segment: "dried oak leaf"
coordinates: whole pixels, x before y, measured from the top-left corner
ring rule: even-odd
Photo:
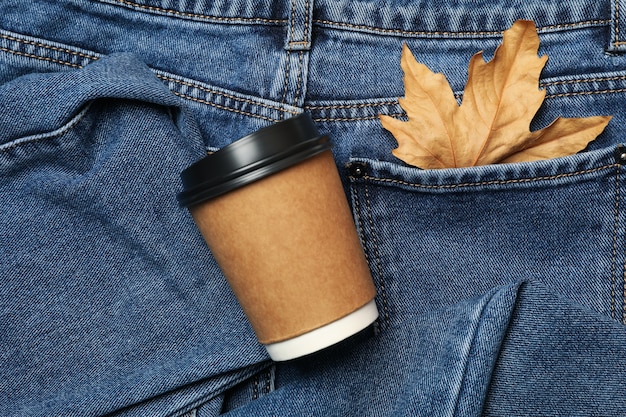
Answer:
[[[539,89],[539,76],[547,60],[547,56],[538,57],[539,40],[534,23],[530,21],[518,20],[504,33],[501,45],[496,49],[493,59],[486,63],[481,52],[474,55],[469,62],[467,83],[463,94],[462,105],[458,105],[452,90],[443,74],[433,72],[415,59],[408,47],[404,44],[400,67],[404,70],[405,97],[398,99],[408,118],[406,122],[384,115],[380,115],[382,126],[393,134],[399,145],[392,153],[406,163],[425,169],[463,167],[501,163],[530,161],[571,155],[583,149],[604,130],[612,116],[598,116],[583,118],[559,118],[543,129],[531,133],[530,123],[544,100],[546,92]]]

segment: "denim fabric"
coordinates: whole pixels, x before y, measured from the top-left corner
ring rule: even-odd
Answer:
[[[0,416],[142,416],[289,415],[336,416],[433,415],[449,416],[624,415],[626,408],[626,284],[624,154],[626,79],[626,3],[621,0],[586,2],[574,0],[412,0],[210,0],[0,0]],[[321,353],[282,365],[269,362],[187,211],[177,206],[181,170],[204,155],[264,126],[303,112],[310,111],[320,130],[333,138],[334,154],[378,291],[379,320],[373,327]],[[399,60],[402,44],[407,42],[418,60],[445,74],[461,100],[468,60],[479,49],[491,57],[503,30],[520,18],[535,20],[542,40],[540,52],[550,57],[540,81],[548,96],[532,125],[535,130],[559,116],[613,115],[607,130],[581,154],[547,161],[432,171],[405,166],[390,154],[397,143],[379,124],[378,113],[404,117],[396,97],[404,95]]]

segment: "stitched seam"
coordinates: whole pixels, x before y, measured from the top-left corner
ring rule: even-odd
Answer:
[[[281,99],[281,103],[285,104],[286,101],[289,82],[289,76],[291,60],[291,51],[287,50],[286,62],[285,73],[284,85],[283,94]],[[292,0],[291,5],[290,23],[289,36],[289,46],[294,42],[295,33],[295,18],[296,0]]]
[[[310,20],[309,15],[310,15],[309,11],[310,3],[309,5],[309,0],[305,0],[305,19],[304,36],[305,42],[303,43],[307,44],[309,39],[309,28]]]
[[[615,81],[626,80],[626,76],[613,76],[611,77],[599,77],[586,79],[582,79],[566,80],[550,82],[540,83],[540,87],[545,87],[550,86],[571,84],[582,83],[598,82],[611,81]]]
[[[347,117],[335,118],[330,117],[328,118],[314,118],[313,120],[316,122],[325,122],[332,121],[337,122],[346,121],[350,121],[369,120],[378,119],[380,115],[372,115],[374,116],[355,117],[351,118]],[[396,117],[401,117],[407,115],[404,113],[394,113],[392,114],[384,114],[387,116]]]
[[[279,19],[256,18],[234,17],[229,17],[206,15],[180,11],[173,9],[167,9],[155,6],[152,6],[141,4],[127,0],[113,0],[114,2],[126,5],[126,6],[135,7],[146,10],[156,12],[191,18],[195,18],[219,21],[228,22],[256,22],[269,23],[282,24],[286,22],[285,20]]]
[[[91,103],[87,103],[82,110],[78,113],[65,125],[54,131],[36,135],[32,135],[17,139],[4,144],[0,144],[0,153],[8,151],[21,146],[46,140],[54,139],[62,136],[81,122],[91,107]]]
[[[311,110],[332,109],[347,109],[360,108],[375,107],[389,105],[397,105],[399,101],[395,100],[396,101],[390,101],[375,103],[363,103],[347,105],[323,105],[309,106],[305,106],[305,109]]]
[[[303,66],[303,57],[304,53],[300,50],[299,55],[298,74],[296,86],[295,95],[293,103],[294,107],[298,105],[298,99],[299,99],[302,80]]]
[[[546,94],[545,98],[554,98],[567,97],[585,95],[607,94],[610,93],[621,93],[626,92],[626,88],[619,89],[610,89],[591,91],[574,92],[562,93],[550,94]],[[460,92],[459,94],[455,94],[455,98],[459,99],[463,96]]]
[[[547,93],[546,98],[551,98],[564,97],[582,95],[590,95],[610,93],[621,93],[626,92],[626,88],[621,88],[623,89],[611,89],[594,91],[576,92],[566,93],[552,94],[548,94]]]
[[[427,36],[431,35],[440,36],[494,36],[502,34],[503,31],[461,31],[457,32],[453,31],[412,31],[397,29],[380,28],[366,25],[358,25],[342,22],[337,22],[326,20],[314,20],[314,23],[324,25],[328,25],[379,32],[384,33],[388,33],[408,35],[420,35]],[[608,24],[610,20],[592,20],[553,25],[542,26],[537,28],[538,31],[556,29],[573,28],[599,24]]]
[[[0,51],[1,51],[13,54],[30,58],[33,58],[38,60],[51,62],[75,68],[83,68],[83,66],[76,64],[47,57],[32,54],[19,51],[17,51],[2,47],[0,47]]]
[[[386,325],[390,326],[390,321],[388,304],[385,281],[383,271],[379,246],[374,227],[371,204],[371,200],[367,185],[364,185],[364,189],[366,202],[368,221],[374,249],[375,263],[379,280],[380,291],[382,299],[384,320]]]
[[[615,191],[614,216],[613,241],[612,253],[611,276],[611,316],[614,320],[616,317],[616,280],[617,258],[617,252],[618,248],[617,241],[618,226],[619,220],[620,193],[619,189],[620,183],[620,167],[618,163],[616,168]]]
[[[233,95],[215,90],[196,84],[180,80],[159,74],[156,74],[157,77],[163,80],[169,81],[189,87],[197,89],[207,93],[217,95],[241,102],[257,106],[261,106],[270,109],[282,112],[293,114],[299,114],[292,110],[283,109],[277,106],[270,105],[258,102],[248,99],[238,97]]]
[[[351,190],[354,196],[354,204],[357,217],[357,221],[359,225],[359,233],[361,240],[362,245],[365,247],[366,245],[366,241],[364,233],[364,225],[362,219],[362,212],[356,188],[352,182],[351,186]],[[369,262],[369,256],[368,251],[365,251],[366,258]]]
[[[591,95],[609,93],[619,93],[626,92],[626,87],[621,89],[610,89],[591,91],[574,92],[562,93],[550,94],[546,94],[545,98],[554,98],[574,96],[583,95]],[[463,98],[463,93],[454,93],[456,100]]]
[[[291,51],[288,50],[287,53],[286,59],[285,78],[284,83],[283,94],[281,100],[281,104],[285,104],[286,99],[287,95],[289,80],[290,63],[291,59]]]
[[[172,93],[180,97],[194,101],[214,107],[220,109],[244,115],[261,119],[272,122],[278,122],[280,119],[275,119],[268,117],[236,109],[224,106],[198,98],[174,91]]]
[[[252,399],[253,401],[259,398],[259,389],[260,379],[260,375],[256,374],[253,381],[253,392]]]
[[[622,313],[621,322],[626,325],[626,259],[625,259],[622,266],[622,304],[621,302]],[[617,221],[616,219],[615,234],[615,243],[617,247]],[[616,308],[613,304],[612,309],[612,314]],[[615,304],[615,296],[613,293],[613,298],[612,300]],[[619,193],[619,187],[616,188],[616,193]],[[626,250],[621,254],[626,256]],[[618,168],[618,176],[620,171],[620,168]],[[616,285],[614,282],[613,289]],[[617,179],[616,182],[620,182]]]
[[[278,107],[256,102],[206,88],[201,86],[178,80],[158,74],[156,74],[156,77],[201,90],[210,93],[218,95],[242,102],[275,110],[285,113],[294,114],[298,114],[295,111],[284,109]],[[274,119],[234,109],[184,94],[172,90],[175,95],[218,108],[249,116],[255,117],[274,122],[278,121],[278,119]],[[83,68],[84,66],[65,61],[58,60],[52,58],[35,55],[0,47],[0,51],[35,59],[64,65],[79,69]],[[99,60],[94,57],[93,60]]]
[[[6,39],[10,41],[14,41],[20,43],[40,47],[58,52],[62,52],[77,56],[94,60],[98,60],[98,56],[90,55],[79,52],[64,48],[57,47],[50,45],[48,45],[41,43],[13,37],[11,36],[0,34],[0,38]]]
[[[272,370],[270,367],[265,375],[265,383],[264,392],[265,394],[269,394],[271,391]]]
[[[610,89],[594,91],[576,92],[552,94],[547,94],[546,99],[579,96],[602,94],[621,93],[626,93],[626,88],[620,89]],[[379,115],[369,115],[371,116],[353,117],[330,117],[314,118],[314,122],[344,122],[366,120],[371,120],[379,118]],[[365,105],[343,106],[340,105],[336,106],[305,106],[306,110],[341,109],[372,107],[379,106],[376,104],[363,104]],[[406,113],[392,113],[384,115],[392,117],[401,117],[406,116]],[[381,106],[388,105],[397,105],[397,102],[389,102],[385,103],[380,103]],[[463,97],[460,93],[457,98]]]
[[[622,296],[622,324],[626,324],[626,261],[624,261],[622,279],[623,279]]]
[[[201,90],[205,92],[222,96],[241,102],[247,103],[290,114],[297,114],[296,112],[238,97],[187,82],[157,74],[159,78]],[[0,47],[0,51],[17,55],[67,66],[74,68],[83,68],[83,65],[73,63],[61,60],[23,52],[7,48]],[[344,109],[363,108],[390,105],[396,105],[397,101],[390,101],[378,103],[366,103],[350,105],[305,106],[305,108],[311,110],[334,109]],[[610,93],[621,93],[626,92],[626,88],[621,89],[610,89],[594,91],[562,93],[556,94],[547,94],[545,98],[550,98],[567,97],[581,95],[590,95]],[[562,81],[542,84],[545,86],[565,84],[571,84],[583,82],[605,81],[626,80],[626,76],[616,76],[614,77],[598,78]],[[89,59],[98,60],[98,57],[68,50],[22,40],[18,38],[9,38],[19,43],[34,44],[49,49],[62,52],[66,52]],[[378,114],[373,116],[355,117],[321,118],[313,119],[317,122],[340,121],[349,121],[370,120],[378,118]],[[178,95],[206,104],[244,114],[253,114],[232,109],[182,94],[177,92]],[[285,89],[283,95],[282,102],[285,102],[288,85],[289,61],[288,58],[285,82]],[[405,113],[395,113],[388,116],[402,117]],[[257,115],[253,115],[268,120],[276,120]]]
[[[621,184],[621,164],[617,164],[615,187],[615,215],[613,239],[613,257],[612,268],[611,299],[611,317],[616,320],[616,292],[617,282],[616,271],[618,240],[617,242],[619,223],[619,219],[621,196],[620,192]],[[626,259],[624,259],[622,267],[622,313],[621,322],[626,325]],[[626,250],[621,254],[626,256]]]
[[[619,0],[614,0],[615,8],[614,19],[615,17],[615,22],[614,26],[615,30],[615,35],[614,44],[616,45],[620,44],[619,35]]]
[[[314,23],[323,25],[327,25],[372,31],[384,33],[388,33],[410,35],[455,35],[459,36],[468,35],[497,35],[502,33],[502,31],[471,32],[458,32],[436,31],[411,31],[400,29],[381,28],[364,25],[357,25],[344,22],[337,22],[326,20],[314,20]]]
[[[350,185],[351,193],[353,197],[355,215],[358,226],[358,232],[360,241],[363,248],[365,257],[368,264],[368,268],[371,268],[372,260],[371,261],[369,250],[367,250],[367,241],[365,233],[363,218],[363,214],[362,210],[359,196],[356,188],[354,182],[351,182]],[[379,334],[380,326],[376,326],[375,330],[376,334]]]
[[[482,186],[497,185],[520,184],[551,180],[573,177],[573,176],[589,174],[608,169],[615,168],[619,164],[611,164],[596,168],[560,174],[548,176],[503,180],[497,180],[485,181],[470,183],[472,182],[465,183],[441,185],[432,185],[413,183],[406,181],[389,178],[380,178],[367,175],[363,176],[363,179],[375,182],[390,183],[418,188],[435,189],[450,189]]]
[[[305,106],[305,109],[310,110],[350,109],[395,105],[398,105],[398,101],[386,101],[388,102],[372,103],[366,103],[350,105],[331,105]],[[621,93],[626,92],[626,88],[621,89],[610,89],[591,91],[575,92],[563,93],[547,94],[545,98],[554,98],[581,95],[590,95],[610,93]],[[541,87],[568,84],[591,82],[626,80],[626,76],[614,76],[616,77],[596,78],[586,80],[582,79],[578,80],[568,80],[541,84]],[[317,119],[320,121],[325,121],[334,120],[338,121],[347,120],[357,120],[377,118],[379,116],[367,116],[363,118],[333,118]],[[389,116],[401,116],[406,115],[403,113],[398,113],[394,114],[389,114]],[[461,93],[454,95],[457,99],[462,97]]]
[[[290,37],[289,35],[290,42],[293,42],[295,37],[294,33],[295,31],[295,18],[296,0],[292,0],[291,5],[290,26],[291,24],[290,33]]]

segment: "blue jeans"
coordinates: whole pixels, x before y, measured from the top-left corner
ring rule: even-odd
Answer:
[[[623,150],[626,116],[626,2],[562,0],[493,1],[237,0],[0,0],[0,416],[211,416],[229,412],[231,416],[396,416],[624,415],[626,408],[626,251],[626,195]],[[257,129],[304,111],[310,111],[320,130],[333,138],[333,151],[378,290],[377,303],[381,315],[376,325],[321,353],[283,364],[272,364],[256,338],[187,211],[177,206],[181,170],[203,155]],[[444,74],[460,97],[470,56],[482,49],[489,57],[500,41],[500,33],[520,17],[536,21],[542,42],[540,53],[551,57],[541,78],[548,97],[533,123],[533,131],[559,116],[613,115],[607,130],[581,154],[546,161],[433,171],[407,167],[391,155],[395,140],[378,122],[378,114],[403,116],[396,97],[404,95],[399,59],[405,41],[419,61]]]

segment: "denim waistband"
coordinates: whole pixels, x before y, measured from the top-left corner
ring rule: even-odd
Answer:
[[[578,26],[601,25],[613,22],[617,24],[626,17],[626,3],[621,0],[606,0],[591,2],[572,0],[463,0],[443,4],[438,1],[424,0],[238,0],[95,0],[95,2],[107,3],[146,12],[184,19],[213,21],[228,24],[269,24],[288,25],[297,22],[299,13],[309,16],[314,24],[332,26],[352,30],[371,31],[382,35],[423,36],[487,36],[497,34],[508,27],[513,20],[526,17],[534,19],[541,30],[555,30]],[[94,0],[73,0],[74,3],[94,3]]]
[[[431,0],[248,0],[89,0],[69,0],[88,8],[87,3],[105,3],[152,14],[190,20],[224,24],[255,24],[288,26],[285,50],[308,50],[311,46],[311,38],[314,26],[362,32],[383,36],[421,37],[442,38],[484,37],[497,36],[515,20],[525,18],[534,20],[540,32],[546,32],[597,26],[609,26],[607,52],[626,52],[626,0],[604,0],[592,2],[572,0],[463,0],[443,3]]]
[[[38,0],[0,0],[0,50],[18,59],[70,68],[80,68],[101,57],[116,52],[132,52],[156,71],[159,77],[179,96],[197,103],[255,118],[262,122],[273,122],[298,113],[302,108],[311,111],[317,122],[376,121],[379,113],[401,115],[396,97],[402,95],[401,74],[398,63],[401,42],[405,41],[418,52],[422,62],[446,74],[454,90],[462,91],[467,61],[475,51],[495,48],[501,33],[517,19],[533,19],[542,35],[542,52],[550,55],[550,62],[542,74],[549,98],[594,92],[614,93],[624,90],[622,73],[613,73],[624,57],[610,55],[625,49],[626,0],[459,0],[442,2],[434,0]],[[66,22],[81,22],[74,25],[49,23],[61,18]],[[352,54],[352,59],[334,58]],[[253,63],[256,70],[244,70]],[[243,67],[241,75],[232,69]],[[358,86],[346,82],[352,78]]]

